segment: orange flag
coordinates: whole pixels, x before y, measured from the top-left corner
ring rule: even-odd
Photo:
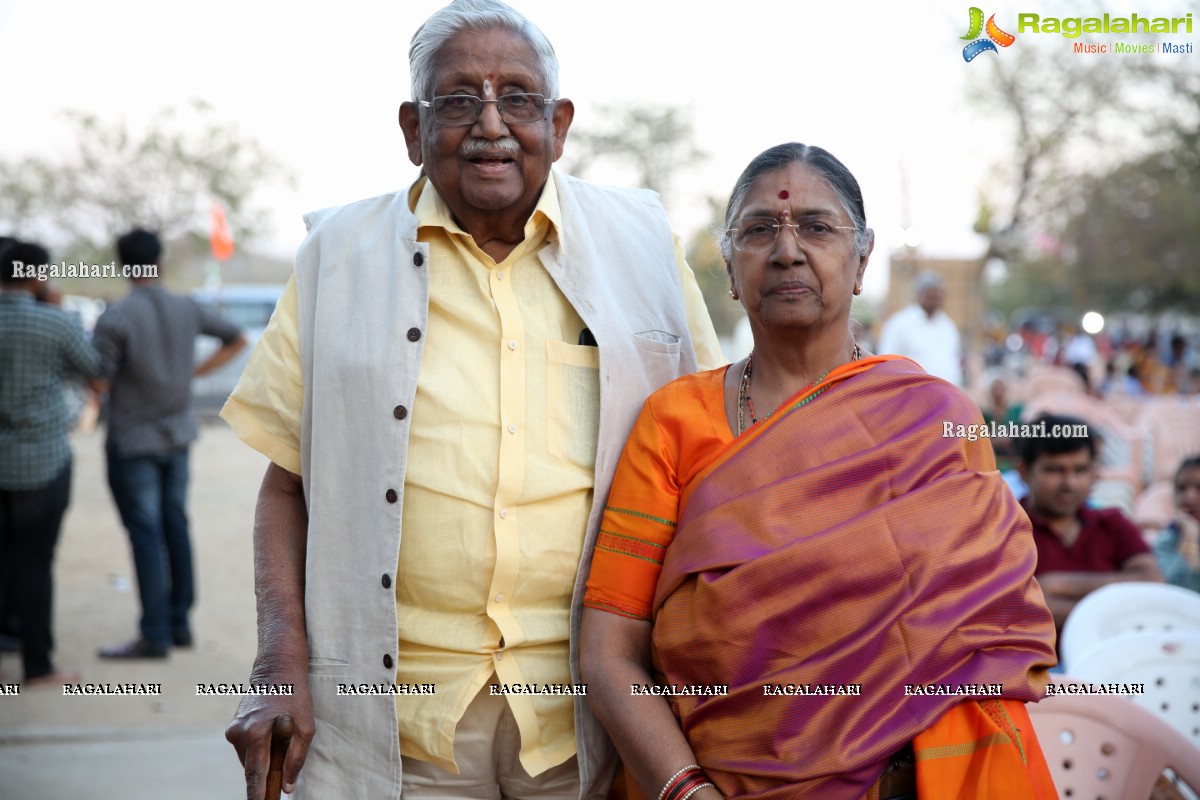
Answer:
[[[234,252],[234,241],[223,208],[220,203],[214,202],[211,208],[211,234],[210,239],[212,253],[217,260],[222,262],[228,260]]]

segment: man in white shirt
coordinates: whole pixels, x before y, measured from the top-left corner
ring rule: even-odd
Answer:
[[[925,272],[917,278],[917,302],[899,311],[886,321],[882,330],[878,350],[880,354],[892,353],[909,357],[918,363],[930,374],[960,386],[963,382],[962,358],[960,336],[954,321],[942,310],[945,298],[944,284],[940,276],[932,272]]]

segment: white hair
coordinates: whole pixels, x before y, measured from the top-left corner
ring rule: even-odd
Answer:
[[[412,96],[414,101],[431,99],[436,80],[435,69],[438,51],[453,37],[464,31],[508,30],[521,36],[529,43],[537,59],[536,68],[543,81],[543,91],[551,98],[558,97],[558,60],[552,45],[536,25],[514,9],[499,0],[456,0],[429,17],[413,36],[409,52]]]

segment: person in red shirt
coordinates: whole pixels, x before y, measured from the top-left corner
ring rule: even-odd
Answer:
[[[1117,508],[1093,509],[1085,505],[1096,478],[1096,444],[1089,428],[1086,436],[1055,435],[1087,423],[1078,418],[1046,414],[1032,421],[1033,429],[1044,431],[1046,435],[1021,439],[1017,469],[1030,492],[1021,502],[1031,521],[1038,558],[1035,574],[1059,629],[1070,612],[1086,594],[1111,583],[1130,581],[1163,581],[1157,562],[1136,524]]]

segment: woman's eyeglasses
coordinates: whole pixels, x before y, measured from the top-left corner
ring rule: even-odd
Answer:
[[[744,252],[764,252],[774,248],[779,231],[783,228],[789,228],[799,244],[803,246],[823,247],[833,243],[841,236],[841,231],[855,230],[852,226],[835,226],[819,220],[806,220],[794,223],[782,222],[773,217],[760,216],[740,218],[726,231],[735,249]]]

